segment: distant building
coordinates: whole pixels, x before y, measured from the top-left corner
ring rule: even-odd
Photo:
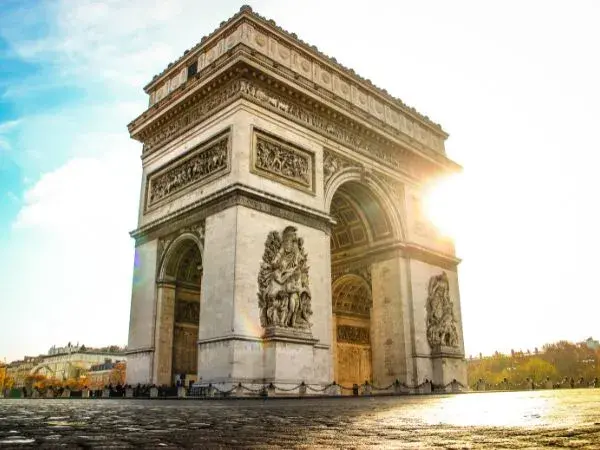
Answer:
[[[72,378],[78,378],[87,373],[92,366],[104,363],[108,361],[123,361],[127,358],[119,347],[114,346],[97,349],[69,343],[66,347],[58,347],[54,346],[50,348],[47,355],[41,355],[34,357],[27,356],[22,360],[14,361],[7,365],[7,376],[14,378],[14,387],[18,388],[26,385],[27,378],[34,375],[42,375],[48,378],[53,378],[63,381]]]
[[[600,349],[600,342],[597,340],[595,340],[591,337],[589,337],[583,342],[588,348],[592,350],[596,350]]]
[[[117,379],[117,380],[111,378],[115,371],[120,369],[125,370],[126,368],[126,361],[122,360],[117,360],[113,362],[113,360],[107,358],[104,363],[98,364],[91,366],[87,374],[86,384],[91,387],[105,386],[111,384],[118,384],[125,381]]]
[[[7,365],[6,376],[11,378],[15,381],[13,387],[18,388],[25,386],[26,379],[37,364],[42,360],[42,356],[26,356],[21,360],[13,361]]]
[[[89,371],[92,366],[103,363],[107,360],[124,360],[125,356],[121,353],[111,353],[90,349],[76,349],[71,347],[64,353],[56,353],[42,357],[42,359],[31,371],[31,375],[40,374],[61,380],[66,380],[70,378],[77,378]]]

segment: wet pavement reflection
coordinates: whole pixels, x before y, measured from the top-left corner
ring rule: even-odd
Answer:
[[[239,400],[98,400],[76,399],[32,400],[0,399],[0,448],[19,447],[54,448],[58,446],[91,448],[100,447],[134,448],[223,447],[254,448],[354,448],[375,447],[398,448],[563,448],[600,449],[600,389],[577,389],[573,390],[464,394],[460,395],[399,397]]]

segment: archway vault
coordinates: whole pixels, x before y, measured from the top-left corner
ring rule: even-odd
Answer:
[[[159,267],[158,282],[159,300],[157,319],[157,330],[158,334],[157,345],[156,378],[159,384],[189,383],[196,380],[198,368],[197,345],[199,333],[201,289],[203,269],[202,244],[197,234],[184,232],[167,245]]]
[[[354,211],[356,216],[360,217],[367,227],[365,231],[372,232],[366,235],[371,243],[385,239],[404,241],[406,228],[403,209],[403,187],[401,183],[391,185],[359,168],[347,168],[334,175],[327,183],[325,187],[325,207],[337,222],[341,214],[335,214],[340,207],[347,209],[351,207]],[[348,205],[342,205],[342,200]]]
[[[200,276],[202,272],[203,250],[203,244],[197,234],[190,232],[184,232],[171,241],[166,241],[166,247],[160,260],[157,280],[161,281],[174,280],[200,284],[201,282]]]

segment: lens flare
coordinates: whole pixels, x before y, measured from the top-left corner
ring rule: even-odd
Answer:
[[[463,215],[460,209],[460,201],[463,197],[461,194],[461,179],[460,174],[439,179],[424,188],[423,209],[425,215],[438,230],[443,235],[451,238],[455,238],[460,228],[460,220]]]

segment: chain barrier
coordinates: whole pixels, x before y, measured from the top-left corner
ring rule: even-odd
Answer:
[[[261,396],[268,396],[278,393],[291,393],[296,390],[292,395],[304,396],[309,391],[315,394],[326,395],[341,395],[350,392],[355,396],[367,396],[378,393],[398,395],[413,392],[424,394],[449,391],[466,390],[470,388],[457,380],[453,380],[446,384],[435,385],[431,380],[426,380],[416,385],[412,386],[398,380],[386,386],[373,385],[368,382],[351,386],[346,386],[333,382],[326,385],[308,385],[304,381],[294,386],[278,386],[272,383],[266,384],[231,384],[229,389],[223,389],[229,384],[221,383],[225,385],[220,388],[210,383],[206,385],[197,385],[190,388],[183,394],[173,388],[146,385],[136,387],[126,386],[122,389],[87,390],[69,392],[69,397],[102,398],[120,397],[171,398],[177,396],[194,398],[230,396],[241,396],[242,392],[247,392]],[[492,384],[481,379],[471,387],[473,391],[496,390],[521,390],[579,388],[600,388],[600,381],[597,377],[590,381],[582,379],[577,380],[566,378],[557,382],[547,379],[541,382],[536,382],[530,378],[511,383],[508,379]],[[43,397],[40,393],[36,391],[36,395],[22,395],[29,397]],[[329,392],[329,388],[336,388]],[[54,393],[52,397],[58,395]]]
[[[321,389],[311,387],[310,385],[306,385],[307,389],[314,392],[325,392],[329,387],[337,385],[334,383],[327,385]]]
[[[229,394],[234,391],[237,387],[237,386],[230,388],[232,389],[226,390],[222,390],[215,386],[213,386],[209,385],[209,388],[212,387],[218,392],[224,394]]]
[[[300,388],[302,386],[306,384],[302,383],[301,383],[296,386],[291,388],[283,388],[274,386],[275,389],[284,392],[290,392]]]
[[[381,388],[374,385],[371,385],[372,389],[377,390],[386,391],[393,387],[397,383],[393,382],[395,383],[391,383],[389,386]]]
[[[249,392],[260,393],[264,392],[267,386],[265,385],[262,387],[257,389],[253,389],[251,388],[240,384],[241,387]]]

